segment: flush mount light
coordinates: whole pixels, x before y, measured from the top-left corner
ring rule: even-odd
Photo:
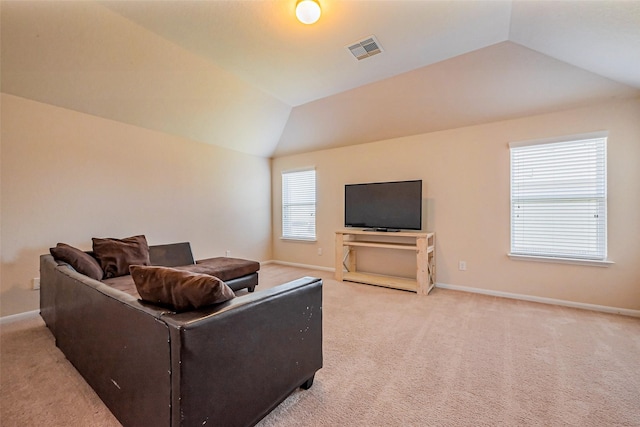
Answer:
[[[320,3],[316,0],[298,0],[296,7],[296,16],[301,23],[308,24],[313,24],[319,20],[321,13]]]

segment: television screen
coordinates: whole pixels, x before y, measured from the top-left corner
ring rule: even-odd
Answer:
[[[383,231],[403,229],[418,230],[422,229],[422,180],[357,184],[345,184],[345,227],[357,227],[370,228]]]

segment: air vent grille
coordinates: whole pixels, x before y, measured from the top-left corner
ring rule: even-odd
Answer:
[[[357,60],[361,60],[373,56],[382,52],[382,48],[375,36],[370,36],[362,40],[356,42],[347,46],[347,48],[353,55]]]

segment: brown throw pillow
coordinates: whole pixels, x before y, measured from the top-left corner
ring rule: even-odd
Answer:
[[[50,254],[56,259],[68,263],[78,272],[96,280],[101,280],[103,277],[103,271],[97,260],[85,252],[69,245],[59,242],[55,248],[50,248]]]
[[[107,238],[93,238],[93,252],[104,272],[104,278],[110,278],[117,277],[129,274],[129,265],[150,265],[149,248],[144,234],[123,239]]]
[[[131,265],[130,269],[131,275],[142,300],[159,305],[167,306],[177,311],[183,311],[202,307],[226,301],[235,297],[233,291],[222,281],[216,277],[204,274],[199,274],[167,267]]]

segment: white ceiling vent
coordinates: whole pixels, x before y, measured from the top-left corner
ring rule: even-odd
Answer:
[[[356,42],[345,47],[353,54],[353,55],[357,60],[361,60],[368,57],[378,54],[382,52],[382,48],[376,37],[372,35],[362,40]]]

